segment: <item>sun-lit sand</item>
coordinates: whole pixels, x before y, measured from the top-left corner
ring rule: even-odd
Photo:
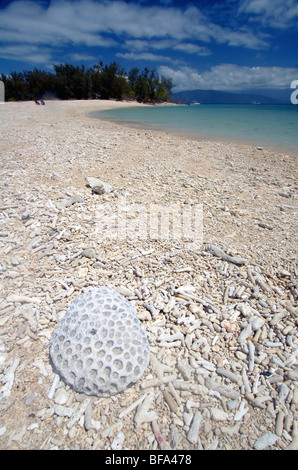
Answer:
[[[130,127],[98,119],[90,115],[93,111],[126,106],[144,106],[133,102],[93,101],[47,101],[44,107],[31,102],[0,104],[0,156],[1,178],[0,227],[0,372],[5,398],[1,403],[0,424],[0,448],[5,449],[110,449],[115,438],[123,440],[123,449],[156,449],[166,444],[157,437],[159,432],[173,449],[191,449],[216,447],[226,449],[251,449],[262,434],[275,431],[277,412],[275,408],[281,380],[290,388],[289,397],[281,409],[286,413],[285,430],[275,445],[280,449],[287,447],[297,411],[296,379],[287,375],[295,366],[295,329],[297,325],[295,276],[297,272],[297,163],[294,156],[232,142],[194,141],[170,133]],[[49,340],[54,329],[65,313],[68,303],[86,288],[100,284],[119,289],[134,303],[139,318],[150,335],[151,348],[155,358],[141,380],[122,394],[109,398],[80,397],[61,381],[53,388],[54,374],[48,358]],[[102,224],[126,215],[131,220],[130,209],[149,210],[151,203],[164,210],[175,205],[181,208],[202,205],[203,211],[203,244],[193,252],[182,247],[183,241],[163,237],[119,240],[107,235]],[[255,314],[264,319],[264,326],[242,345],[238,341],[239,333]],[[212,390],[210,378],[239,393],[239,408],[233,408],[229,399]],[[205,244],[212,244],[230,255],[246,258],[246,265],[239,266],[204,251]],[[135,418],[137,400],[145,396],[153,399],[148,405],[153,419],[139,423]],[[112,186],[112,191],[102,195],[93,194],[85,179],[91,175]],[[202,418],[199,437],[189,437],[190,422],[197,412]],[[240,379],[232,383],[220,375],[223,367]],[[255,347],[255,363],[252,373],[249,369],[251,362],[249,339]],[[270,381],[264,374],[274,369],[278,381]],[[252,391],[241,385],[245,372]],[[160,334],[171,337],[174,342],[160,341]],[[162,367],[166,376],[161,383],[158,367]],[[270,343],[284,341],[280,347],[266,346]],[[117,212],[121,197],[124,213]],[[77,421],[71,411],[81,413]],[[236,421],[238,411],[245,414]],[[196,350],[193,344],[202,339]]]

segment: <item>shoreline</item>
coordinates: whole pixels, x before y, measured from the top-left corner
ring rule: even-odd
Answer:
[[[290,154],[297,157],[297,150],[292,146],[275,142],[262,140],[246,139],[241,137],[237,138],[238,137],[227,136],[213,132],[203,131],[189,131],[172,127],[167,127],[166,124],[160,126],[157,124],[152,123],[121,119],[114,117],[96,115],[96,111],[91,113],[91,117],[94,117],[92,115],[102,120],[131,128],[169,133],[178,137],[184,138],[195,141],[205,141],[223,143],[231,143],[250,146],[251,147],[263,147],[267,150],[280,153]],[[171,104],[177,106],[185,106],[180,104]],[[107,110],[107,109],[101,110],[99,112]]]
[[[96,450],[160,450],[160,434],[169,449],[186,451],[206,449],[231,450],[252,450],[261,446],[281,450],[296,445],[295,435],[298,418],[297,335],[298,316],[297,273],[297,161],[293,156],[241,144],[191,140],[164,132],[132,128],[88,116],[99,106],[128,106],[117,102],[57,102],[38,107],[33,103],[8,103],[0,107],[1,153],[0,254],[0,447],[4,450],[24,449]],[[150,339],[151,362],[140,380],[120,394],[109,397],[92,397],[77,393],[55,375],[49,360],[49,341],[57,325],[64,316],[68,305],[86,289],[100,285],[115,289],[131,302]],[[155,235],[140,236],[137,214],[149,214],[153,206],[166,214],[169,207],[194,207],[203,206],[202,244],[193,250],[182,237]],[[98,178],[111,187],[103,194],[95,194],[86,183],[86,177]],[[115,229],[115,217],[126,220],[131,231],[123,239]]]
[[[292,157],[297,157],[297,154],[292,147],[285,147],[281,144],[266,142],[261,143],[249,139],[226,137],[223,135],[201,131],[195,134],[191,131],[186,131],[170,128],[159,128],[158,125],[141,123],[134,121],[117,120],[117,118],[113,118],[96,116],[95,119],[113,123],[120,126],[138,130],[158,132],[172,135],[180,138],[197,142],[215,142],[219,144],[228,144],[243,145],[249,147],[258,148],[260,147],[266,151],[277,153],[288,154]],[[166,102],[162,104],[154,103],[139,103],[136,101],[125,100],[121,101],[113,100],[95,100],[50,100],[46,102],[55,106],[55,103],[65,104],[65,112],[80,116],[85,115],[89,118],[94,119],[93,113],[119,108],[140,107],[173,106],[188,106],[183,104]],[[32,104],[35,102],[25,101],[0,103],[3,105]],[[74,109],[78,104],[80,109]],[[94,106],[101,109],[92,109]]]
[[[246,140],[242,138],[232,138],[217,134],[210,133],[202,131],[194,133],[194,132],[168,128],[164,127],[159,129],[158,125],[141,123],[137,121],[133,121],[117,120],[117,118],[109,118],[99,116],[96,118],[107,122],[111,122],[118,125],[137,130],[140,129],[146,131],[161,132],[175,136],[180,138],[197,142],[211,142],[235,145],[243,145],[248,147],[261,148],[265,150],[277,153],[288,154],[297,158],[297,154],[292,147],[286,147],[281,144],[267,142],[259,142],[251,140]],[[90,117],[93,117],[92,112]]]

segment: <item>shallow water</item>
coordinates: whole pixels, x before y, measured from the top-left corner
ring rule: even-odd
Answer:
[[[148,128],[181,134],[196,140],[211,140],[238,141],[259,146],[263,146],[277,150],[282,150],[298,154],[298,106],[292,105],[193,105],[189,106],[165,106],[121,108],[95,112],[94,114],[100,118],[128,124],[137,127]]]

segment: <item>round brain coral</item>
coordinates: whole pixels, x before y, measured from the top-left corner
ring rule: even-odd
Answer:
[[[122,392],[131,384],[137,382],[148,366],[150,353],[147,335],[136,315],[134,308],[121,294],[114,290],[106,287],[88,288],[70,304],[64,317],[57,326],[51,337],[50,344],[50,357],[54,368],[61,377],[67,383],[77,392],[95,396],[106,397]]]

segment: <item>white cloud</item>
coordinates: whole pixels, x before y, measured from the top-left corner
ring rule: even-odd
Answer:
[[[20,60],[21,57],[24,62],[27,61],[36,65],[50,63],[52,60],[52,51],[47,48],[42,47],[38,47],[34,45],[29,45],[31,46],[25,45],[20,44],[18,45],[12,45],[2,46],[0,50],[0,57],[5,59],[16,60]]]
[[[266,48],[269,46],[269,42],[266,39],[268,36],[260,32],[258,37],[246,28],[242,28],[242,30],[237,32],[238,31],[226,31],[225,37],[222,41],[219,35],[218,42],[224,42],[231,46],[242,47],[249,49],[256,50]]]
[[[146,61],[159,62],[177,64],[181,63],[181,61],[172,59],[172,58],[160,55],[154,54],[150,52],[143,52],[139,53],[135,52],[129,52],[125,53],[116,53],[116,56],[127,60],[132,60],[137,61],[142,60]]]
[[[190,67],[185,66],[177,70],[172,69],[171,67],[166,66],[162,66],[158,68],[159,74],[167,78],[171,78],[173,82],[174,86],[174,91],[190,90],[197,89],[201,88],[201,76],[198,71]]]
[[[173,80],[174,86],[174,91],[198,89],[233,90],[251,88],[289,88],[291,83],[297,76],[297,68],[267,67],[243,67],[232,64],[222,64],[211,68],[210,70],[200,73],[197,70],[190,67],[182,67],[177,70],[167,66],[163,66],[158,69],[159,73],[164,76]]]
[[[249,31],[233,31],[228,28],[217,25],[208,19],[197,7],[193,6],[184,8],[157,6],[149,6],[121,1],[112,1],[104,0],[98,3],[92,0],[52,0],[48,6],[44,3],[39,4],[31,0],[14,1],[1,11],[0,40],[4,41],[51,45],[56,46],[63,43],[84,44],[89,46],[98,45],[109,47],[115,40],[109,35],[118,35],[117,43],[119,44],[121,38],[128,38],[152,40],[174,39],[178,41],[194,41],[227,43],[234,46],[240,45],[249,48],[261,48],[266,46],[265,40]]]
[[[98,57],[82,53],[73,53],[71,54],[70,55],[70,59],[76,62],[83,62],[81,63],[87,62],[91,62],[96,63],[97,60],[98,62]]]
[[[226,2],[230,5],[235,5],[235,21],[226,23],[218,20],[211,7],[209,17],[197,6],[191,5],[179,8],[170,0],[162,0],[154,6],[145,0],[135,3],[122,0],[53,0],[36,2],[32,0],[13,0],[6,8],[1,8],[0,41],[2,41],[2,57],[7,57],[7,47],[11,48],[11,57],[17,60],[30,60],[35,63],[42,62],[42,56],[46,53],[46,62],[60,56],[66,46],[107,47],[119,48],[117,56],[124,59],[156,61],[178,65],[183,63],[172,58],[181,53],[198,56],[207,56],[212,54],[212,48],[215,43],[232,47],[240,47],[244,49],[257,50],[269,48],[269,36],[264,34],[261,27],[256,33],[256,24],[283,28],[287,25],[293,25],[298,18],[298,7],[295,0],[243,0]],[[206,73],[201,75],[193,69],[184,67],[175,72],[179,84],[186,80],[194,85],[207,77]],[[226,78],[219,67],[213,67],[211,78],[218,77],[225,82]],[[95,52],[86,50],[86,56],[92,56]],[[232,76],[236,79],[239,71],[233,70]],[[22,46],[26,46],[28,53],[24,55]],[[240,19],[245,20],[240,27]],[[247,72],[249,78],[253,76]]]
[[[189,54],[196,54],[200,56],[206,56],[211,54],[211,52],[208,48],[191,43],[180,43],[173,46],[173,49],[176,50],[182,51]]]
[[[241,0],[238,11],[249,15],[249,20],[252,21],[258,22],[266,26],[270,26],[272,28],[277,28],[284,29],[297,25],[298,13],[298,5],[296,0]]]
[[[1,11],[0,39],[4,42],[21,42],[25,44],[45,44],[53,46],[58,46],[70,43],[91,46],[99,46],[108,47],[117,44],[113,39],[102,37],[99,33],[103,28],[93,15],[98,15],[95,3],[89,0],[79,0],[75,2],[68,0],[57,1],[53,0],[48,8],[44,8],[35,2],[30,0],[13,1],[6,9]]]
[[[181,51],[190,54],[196,54],[200,56],[206,56],[211,54],[211,51],[206,47],[191,43],[187,42],[188,43],[178,42],[172,39],[156,40],[146,40],[134,39],[132,40],[128,40],[123,44],[123,48],[127,48],[131,51],[138,51],[140,52],[152,50],[164,50],[169,49]]]

